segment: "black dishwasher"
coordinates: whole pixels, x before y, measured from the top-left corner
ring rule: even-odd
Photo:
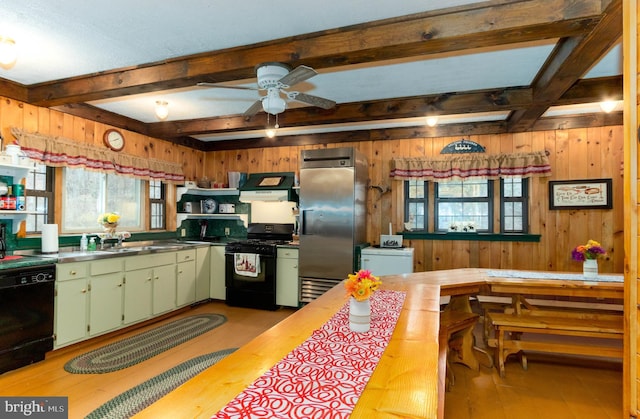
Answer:
[[[44,359],[45,353],[53,349],[55,273],[55,265],[49,265],[7,269],[0,269],[0,374]]]

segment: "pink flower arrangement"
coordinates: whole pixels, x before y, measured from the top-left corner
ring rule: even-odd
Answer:
[[[607,253],[605,249],[601,245],[599,242],[592,240],[588,240],[587,244],[578,246],[572,250],[572,258],[577,261],[584,261],[588,259],[596,259],[601,256],[605,256]]]
[[[358,301],[365,301],[377,290],[382,283],[379,278],[375,276],[368,270],[361,270],[354,274],[349,274],[345,284],[345,288],[347,291],[347,296],[353,297]]]

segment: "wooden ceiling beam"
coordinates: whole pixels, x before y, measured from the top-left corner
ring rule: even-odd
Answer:
[[[316,108],[305,108],[291,109],[279,116],[280,125],[286,127],[311,126],[318,125],[419,117],[429,115],[446,115],[520,109],[524,109],[534,104],[530,88],[509,88],[507,89],[490,89],[482,91],[380,100],[342,104],[331,110],[323,110]],[[224,117],[152,123],[148,125],[147,135],[167,139],[178,137],[261,129],[266,125],[266,115],[262,113],[247,121],[241,116]],[[600,97],[621,98],[622,92],[622,76],[580,81],[553,105],[588,103],[598,101]]]
[[[279,125],[285,127],[307,126],[418,117],[429,115],[437,115],[508,110],[524,107],[531,103],[531,93],[529,88],[509,88],[505,89],[495,89],[457,94],[443,94],[403,98],[398,98],[341,104],[330,110],[324,110],[317,108],[302,108],[290,109],[279,116]],[[266,121],[266,114],[260,113],[247,122],[243,116],[235,116],[164,122],[149,124],[149,135],[161,138],[170,138],[176,136],[200,135],[215,132],[231,132],[264,128]]]
[[[557,45],[550,58],[539,72],[532,84],[534,105],[528,108],[514,111],[509,120],[509,132],[523,132],[529,130],[551,105],[564,95],[580,78],[584,76],[594,63],[616,44],[622,35],[622,0],[612,0],[606,8],[599,23],[588,35],[562,39]]]
[[[423,57],[427,55],[484,47],[492,47],[536,40],[585,35],[599,22],[602,11],[602,0],[582,0],[578,2],[563,0],[499,0],[438,11],[424,13],[299,36],[268,42],[168,60],[162,62],[114,70],[29,86],[29,103],[47,107],[191,86],[199,81],[218,82],[254,78],[254,65],[267,61],[276,61],[295,65],[303,63],[319,70],[349,65],[411,57]]]
[[[499,134],[507,132],[507,121],[486,122],[451,124],[444,124],[433,127],[426,126],[377,129],[372,129],[357,131],[346,131],[305,135],[295,135],[235,140],[206,142],[201,149],[205,151],[217,151],[288,146],[296,146],[330,144],[346,142],[375,141],[421,138],[450,137],[458,137],[469,138],[469,136],[478,135]],[[563,129],[623,125],[623,112],[616,112],[609,114],[600,113],[580,115],[568,117],[541,118],[531,130],[538,131],[543,131]]]

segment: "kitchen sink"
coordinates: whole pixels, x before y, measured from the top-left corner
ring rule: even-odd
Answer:
[[[125,253],[136,252],[141,250],[141,248],[135,248],[131,247],[125,248],[116,247],[112,247],[112,248],[105,249],[105,251],[113,253]]]
[[[168,244],[164,245],[160,244],[158,245],[130,246],[122,247],[113,247],[105,249],[105,251],[115,253],[122,253],[145,252],[150,252],[169,251],[178,250],[184,248],[184,246],[173,244]]]

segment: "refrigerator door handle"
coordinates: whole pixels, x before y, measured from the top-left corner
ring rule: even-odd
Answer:
[[[308,211],[314,211],[312,210],[302,210],[300,216],[300,235],[308,235],[306,231],[306,215]]]

